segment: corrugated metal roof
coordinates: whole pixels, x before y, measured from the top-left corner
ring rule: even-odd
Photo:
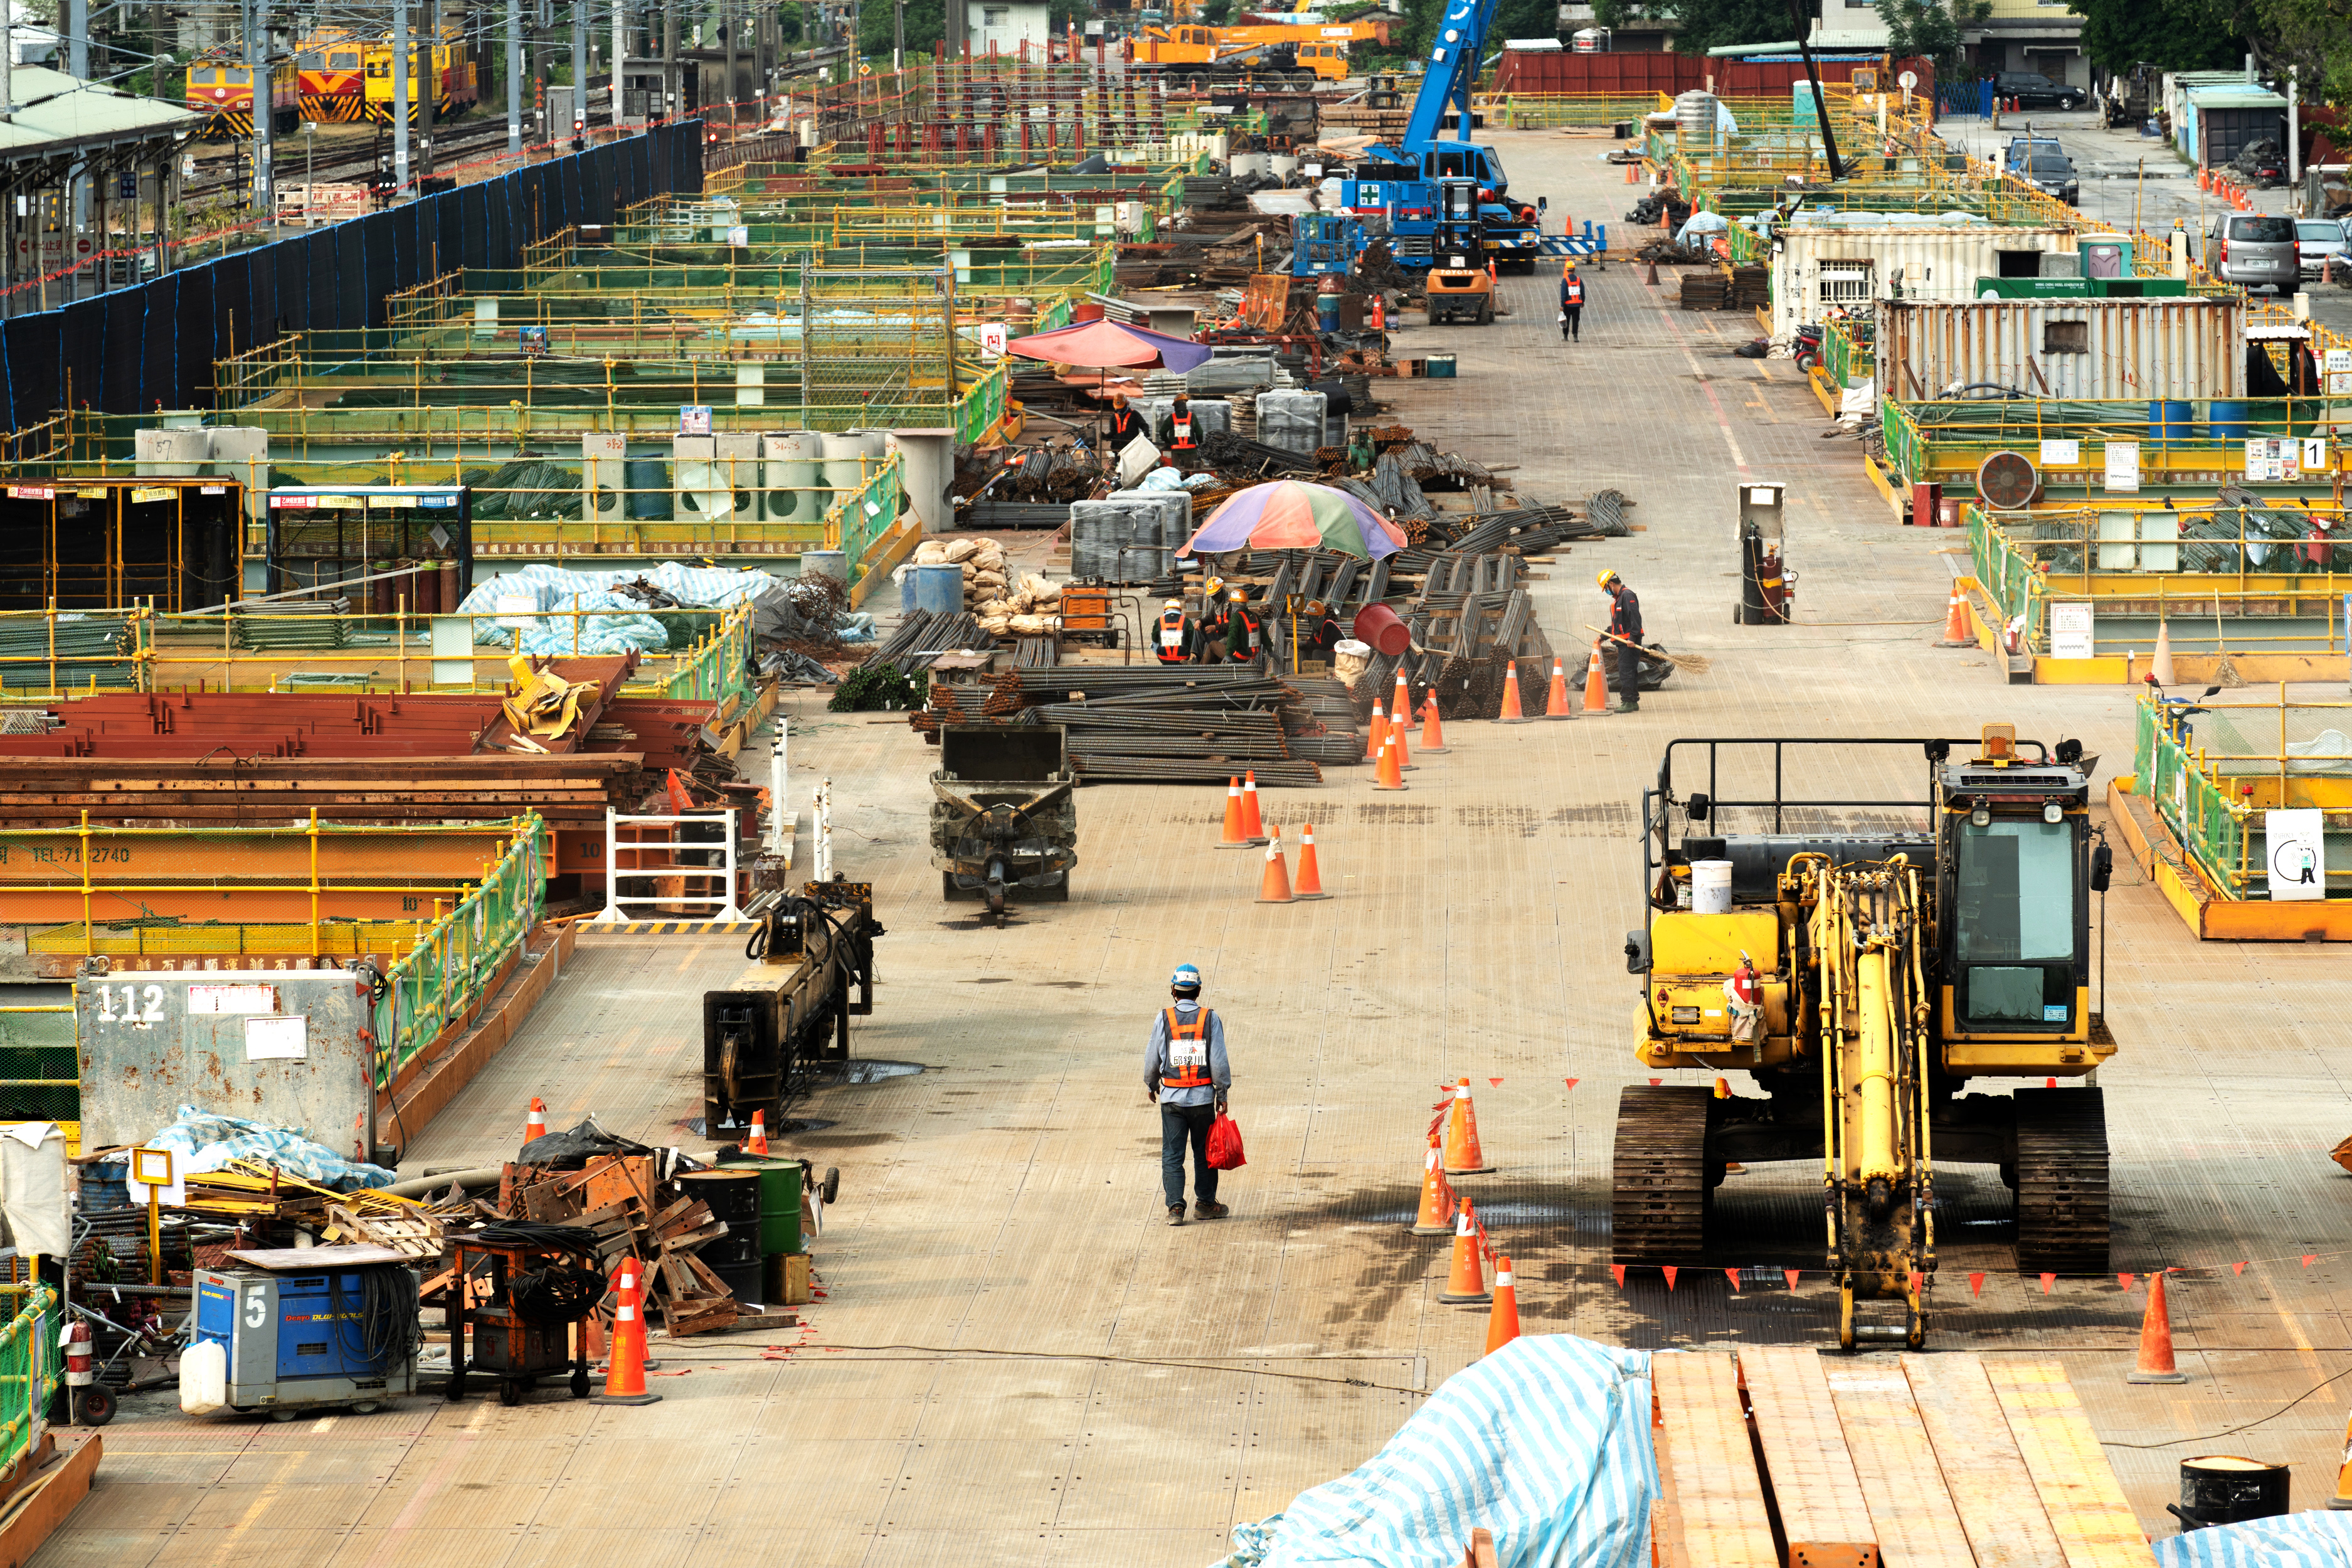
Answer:
[[[12,120],[0,126],[0,160],[45,155],[72,147],[171,134],[194,130],[203,117],[173,102],[130,94],[106,85],[84,82],[60,71],[32,66],[16,66],[12,72],[10,96],[16,107]]]
[[[2283,95],[2251,86],[2224,84],[2209,87],[2196,87],[2189,89],[2187,95],[2190,103],[2200,110],[2225,108],[2273,108],[2284,111],[2287,102]]]

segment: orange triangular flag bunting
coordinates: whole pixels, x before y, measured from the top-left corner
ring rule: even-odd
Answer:
[[[1984,1272],[1970,1272],[1969,1279],[1972,1297],[1980,1297],[1981,1289],[1987,1276]]]
[[[2052,1293],[2056,1277],[2055,1272],[2044,1272],[2039,1275],[2044,1295]]]
[[[2119,1272],[2117,1276],[2121,1289],[2127,1292],[2133,1289],[2137,1278],[2135,1274],[2128,1272]]]
[[[1647,1080],[1650,1086],[1654,1087],[1661,1085],[1662,1079],[1658,1078],[1651,1078]]]
[[[1792,1291],[1798,1289],[1801,1270],[1790,1268],[1783,1271],[1787,1280],[1789,1289]]]
[[[2302,1255],[2302,1267],[2308,1268],[2315,1259],[2317,1255]]]
[[[2242,1276],[2243,1271],[2249,1266],[2244,1260],[2232,1263],[2233,1273],[2239,1276]]]
[[[1669,1291],[1674,1290],[1678,1272],[1678,1266],[1662,1266],[1662,1270]]]
[[[1739,1274],[1738,1269],[1727,1268],[1724,1271],[1733,1291],[1737,1293],[1740,1287]]]
[[[1621,1289],[1624,1287],[1626,1276],[1626,1266],[1616,1264],[1610,1265],[1610,1270],[1616,1283]]]
[[[1491,1087],[1498,1087],[1504,1081],[1502,1078],[1496,1077],[1490,1077],[1488,1080]]]

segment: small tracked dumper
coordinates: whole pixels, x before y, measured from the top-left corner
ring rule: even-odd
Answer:
[[[982,900],[991,914],[1003,915],[1008,892],[1019,888],[1038,900],[1067,901],[1076,840],[1075,774],[1067,762],[1065,730],[1058,726],[946,726],[940,732],[941,766],[931,776],[930,841],[946,900]]]

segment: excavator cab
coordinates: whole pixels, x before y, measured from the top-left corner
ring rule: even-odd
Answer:
[[[1700,1069],[1724,1087],[1656,1081],[1622,1090],[1613,1162],[1612,1252],[1619,1264],[1704,1264],[1714,1194],[1730,1170],[1779,1160],[1819,1162],[1827,1205],[1830,1268],[1840,1286],[1840,1344],[1885,1337],[1922,1345],[1936,1262],[1934,1180],[1939,1163],[1992,1164],[2016,1196],[2016,1264],[2021,1273],[2104,1273],[2108,1257],[2108,1149],[2096,1080],[2057,1089],[2052,1080],[2086,1078],[2118,1047],[2099,1014],[2091,895],[2105,891],[2111,858],[2088,824],[2089,784],[2078,742],[2048,749],[1995,723],[1976,741],[1734,738],[1674,741],[1643,804],[1647,922],[1627,935],[1628,970],[1641,978],[1640,1070]],[[1873,797],[1857,784],[1905,755],[1927,767],[1919,794]],[[1864,1322],[1857,1303],[1895,1302],[1895,1324]],[[2026,1079],[2005,1093],[1967,1093],[1970,1078]],[[1728,1093],[1731,1075],[1743,1073],[1759,1093]]]

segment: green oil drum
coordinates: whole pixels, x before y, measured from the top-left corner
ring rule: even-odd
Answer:
[[[803,1184],[803,1165],[798,1160],[743,1153],[724,1155],[717,1162],[721,1169],[758,1169],[761,1173],[761,1252],[769,1255],[795,1253],[801,1250],[801,1194]]]

